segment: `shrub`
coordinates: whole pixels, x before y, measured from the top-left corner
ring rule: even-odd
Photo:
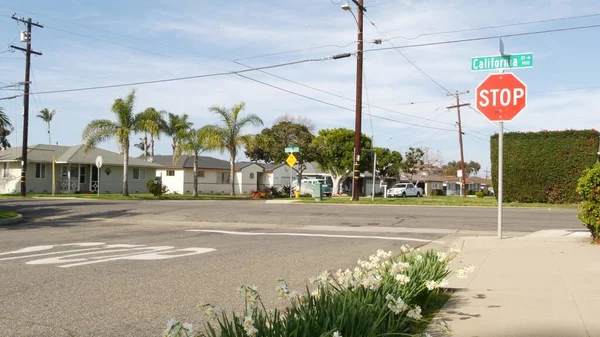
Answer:
[[[159,181],[161,180],[149,180],[146,186],[148,191],[156,197],[160,197],[164,194],[168,194],[168,187],[164,185]]]
[[[438,190],[432,190],[432,194],[430,195],[434,196],[438,196],[442,195],[442,191]]]
[[[600,244],[600,162],[592,168],[585,171],[583,176],[578,181],[577,191],[582,197],[583,201],[579,208],[578,218],[584,223],[591,233],[593,243]]]
[[[585,169],[593,166],[595,162],[599,144],[599,132],[594,130],[570,130],[568,131],[549,131],[522,133],[513,132],[504,134],[504,171],[503,194],[505,201],[555,203],[576,203],[582,200],[576,191],[577,182]],[[498,186],[497,180],[498,146],[498,135],[493,135],[491,139],[491,153],[493,186]]]
[[[309,281],[316,287],[312,292],[306,287],[306,294],[289,289],[284,279],[277,279],[278,298],[289,300],[289,306],[283,311],[266,309],[256,288],[252,286],[240,286],[237,293],[244,298],[245,306],[241,315],[217,314],[217,309],[211,304],[202,304],[198,306],[207,320],[204,324],[204,328],[195,335],[205,337],[235,337],[258,336],[284,337],[291,336],[333,336],[356,337],[391,336],[408,336],[420,333],[423,328],[423,318],[431,314],[435,304],[445,295],[446,280],[452,272],[447,267],[458,251],[451,248],[450,253],[429,251],[425,252],[402,245],[402,254],[392,258],[392,253],[379,250],[366,261],[358,261],[358,266],[352,270],[325,271]],[[192,336],[193,326],[170,319],[164,336]],[[456,270],[458,278],[463,278],[474,269],[472,265]]]
[[[483,191],[477,191],[475,194],[477,198],[484,198],[485,194]]]
[[[251,195],[251,197],[256,198],[266,198],[267,196],[267,192],[263,191],[253,191]]]

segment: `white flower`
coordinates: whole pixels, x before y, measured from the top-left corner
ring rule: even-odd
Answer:
[[[420,320],[422,318],[421,311],[422,311],[420,307],[420,306],[416,305],[415,308],[408,311],[407,316],[408,317],[416,320]]]
[[[469,265],[465,267],[465,271],[469,273],[475,272],[474,271],[475,267],[473,266],[475,265]]]
[[[438,286],[437,282],[432,280],[429,280],[425,282],[425,286],[426,286],[428,290],[433,290],[437,288]]]
[[[179,323],[178,321],[174,319],[170,319],[167,323],[167,327],[164,332],[165,336],[170,336],[171,332],[171,330]]]
[[[333,337],[342,337],[341,333],[338,332],[340,331],[336,331],[333,333]]]
[[[406,245],[402,245],[401,248],[400,247],[402,253],[412,252],[412,248],[410,246]]]
[[[423,256],[419,254],[418,254],[416,255],[415,256],[415,260],[419,262],[423,260]]]
[[[406,275],[403,274],[399,274],[395,276],[395,278],[400,284],[404,285],[409,283],[410,282],[410,278]]]
[[[256,336],[256,335],[258,332],[258,330],[253,326],[251,327],[247,329],[246,328],[246,332],[247,336],[251,337]]]
[[[254,327],[254,321],[251,316],[246,316],[244,320],[243,326],[246,332],[247,336],[251,337],[257,335],[255,334],[259,331]]]
[[[443,281],[438,282],[437,286],[439,287],[437,288],[444,288],[448,286],[448,281],[445,279],[441,280]]]
[[[461,249],[459,247],[453,246],[450,249],[450,253],[460,253],[461,251]]]
[[[385,252],[384,250],[380,249],[378,250],[377,251],[377,256],[381,258],[388,258],[392,256],[392,251]]]
[[[387,302],[388,301],[387,305],[390,310],[395,314],[399,314],[407,309],[406,303],[399,297],[396,299],[390,294],[389,293],[386,297]]]
[[[440,262],[444,262],[447,258],[447,253],[443,252],[437,252],[436,254],[438,258],[439,263]]]
[[[410,268],[410,264],[406,262],[396,262],[398,263],[393,263],[391,267],[390,272],[392,275],[396,275],[405,271],[409,269]]]
[[[199,305],[198,308],[200,310],[203,312],[203,316],[208,320],[214,320],[216,319],[216,315],[215,311],[216,309],[213,305],[209,304],[205,304],[207,305]]]
[[[468,277],[467,274],[467,273],[471,273],[474,271],[474,267],[473,265],[469,265],[467,266],[462,268],[456,269],[457,277],[461,279],[465,279]]]

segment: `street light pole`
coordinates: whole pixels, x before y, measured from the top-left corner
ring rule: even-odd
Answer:
[[[359,189],[360,169],[359,165],[360,161],[362,124],[362,85],[363,81],[362,77],[363,73],[363,12],[367,10],[363,7],[363,0],[351,0],[358,6],[358,17],[356,18],[358,27],[357,36],[357,64],[356,87],[355,127],[354,163],[353,172],[353,177],[352,200],[357,201],[359,200]],[[347,4],[342,6],[342,9],[351,11],[351,8]]]

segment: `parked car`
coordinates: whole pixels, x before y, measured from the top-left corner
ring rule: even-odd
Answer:
[[[421,197],[423,194],[423,189],[415,187],[412,183],[400,183],[395,185],[387,191],[387,197]]]

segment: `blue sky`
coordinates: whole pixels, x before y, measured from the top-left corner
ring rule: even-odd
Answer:
[[[45,54],[32,60],[32,92],[132,82],[244,69],[231,61],[236,59],[250,66],[261,66],[355,51],[356,25],[350,13],[340,10],[340,0],[264,1],[71,0],[39,1],[2,0],[0,6],[0,53],[10,44],[22,45],[17,36],[24,27],[8,17],[14,13],[46,25],[43,29],[33,28],[33,48]],[[364,68],[366,81],[363,102],[394,111],[365,107],[363,112],[393,120],[363,117],[363,132],[375,137],[375,144],[404,152],[409,146],[424,146],[441,155],[442,161],[459,160],[458,134],[455,130],[456,112],[445,108],[453,103],[444,90],[421,73],[404,56],[447,90],[472,91],[462,99],[474,105],[473,92],[488,72],[470,72],[470,57],[497,54],[497,39],[402,49],[403,57],[396,49],[366,53]],[[528,106],[514,121],[505,124],[507,131],[523,131],[600,128],[598,99],[600,68],[597,64],[600,48],[596,42],[599,28],[504,38],[506,53],[534,52],[535,68],[514,71],[529,86]],[[502,1],[477,5],[472,1],[454,1],[366,0],[365,41],[403,36],[410,38],[424,33],[441,32],[600,13],[600,4],[594,0],[568,1]],[[207,107],[214,105],[230,106],[240,101],[247,102],[247,111],[260,115],[267,126],[284,113],[311,118],[319,128],[354,127],[354,113],[294,95],[234,75],[138,86],[137,111],[150,106],[176,113],[188,113],[196,126],[217,122]],[[81,143],[81,130],[90,120],[111,117],[110,106],[115,98],[127,95],[129,87],[31,96],[30,144],[47,143],[46,126],[34,115],[43,107],[59,110],[53,123],[53,142],[68,145]],[[354,105],[356,61],[351,58],[309,63],[268,70],[273,74],[335,94],[323,93],[258,72],[246,73],[249,77],[352,110]],[[600,15],[591,17],[463,32],[427,35],[409,40],[398,38],[390,40],[395,46],[588,25],[600,23]],[[481,162],[483,171],[490,166],[489,136],[499,129],[474,110],[466,108],[463,112],[465,159]],[[21,52],[0,54],[0,86],[23,80],[24,57]],[[0,104],[18,128],[11,140],[14,145],[21,143],[22,99],[0,100]],[[157,145],[158,154],[170,154],[170,140],[163,138]],[[326,45],[330,46],[263,57],[258,56]],[[389,47],[389,42],[378,45],[366,42],[365,49]],[[116,151],[115,142],[108,142],[101,147]],[[15,91],[0,90],[0,97],[11,96]],[[248,128],[247,132],[258,132],[261,128]],[[226,154],[213,153],[224,159]],[[402,122],[426,126],[417,127]]]

